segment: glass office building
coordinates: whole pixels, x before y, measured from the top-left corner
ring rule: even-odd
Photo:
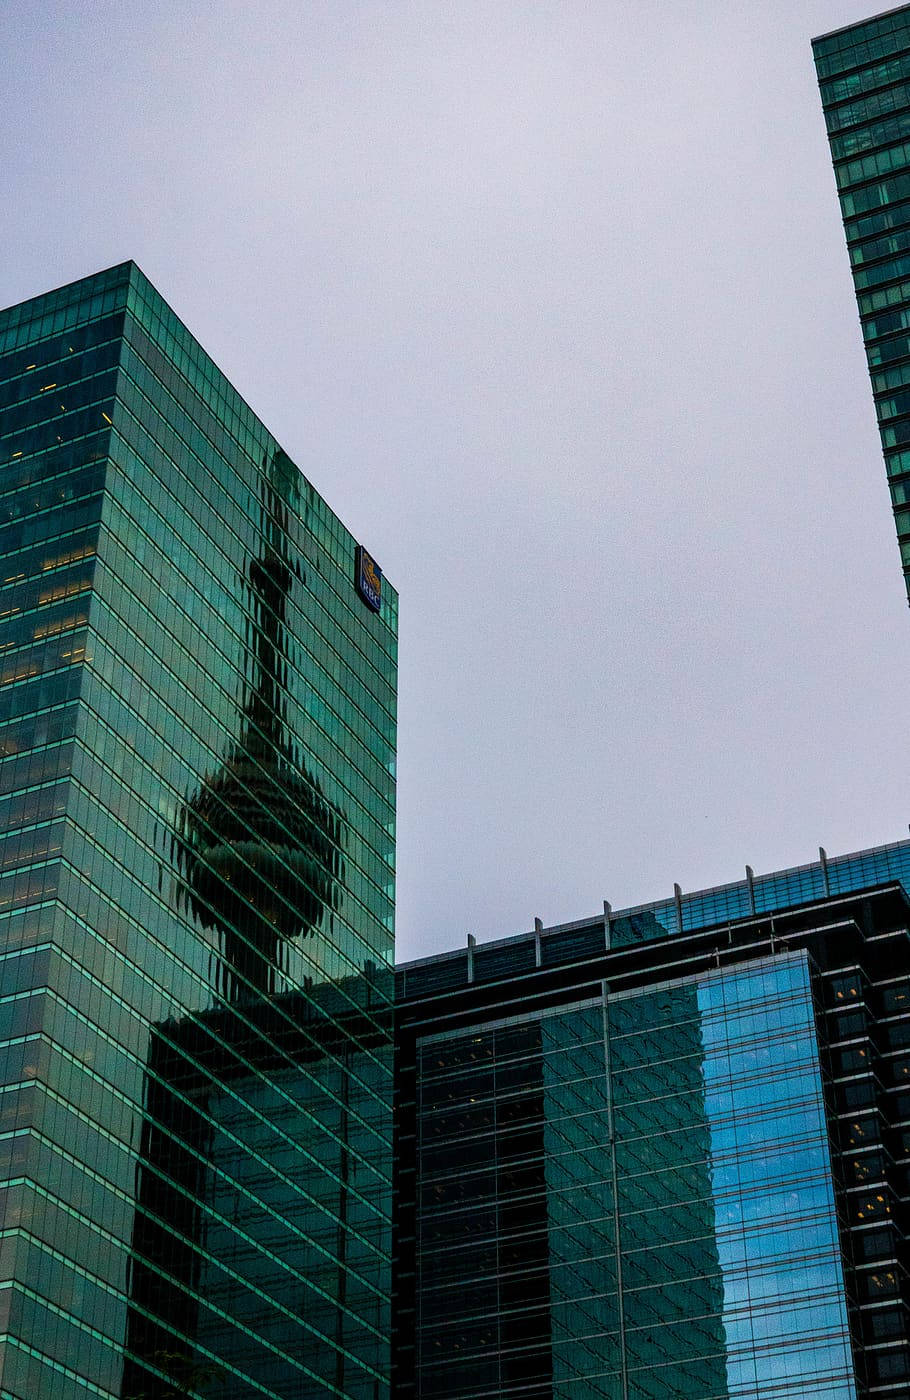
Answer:
[[[410,963],[398,969],[398,1058],[395,1395],[424,1400],[808,1400],[910,1395],[906,1226],[910,1179],[910,842],[741,881],[598,918]]]
[[[0,1395],[5,1400],[155,1400],[197,1395],[212,1400],[382,1400],[389,1392],[396,596],[373,564],[133,263],[123,265],[0,313],[0,1192]]]
[[[910,593],[910,6],[903,7],[814,40],[813,47],[874,396],[906,583]]]

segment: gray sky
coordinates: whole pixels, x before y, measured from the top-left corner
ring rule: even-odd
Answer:
[[[759,871],[902,837],[910,819],[904,745],[910,626],[809,45],[812,36],[875,12],[856,0],[424,0],[217,0],[8,0],[1,6],[0,305],[133,256],[356,535],[365,540],[402,594],[399,801],[399,956],[413,956],[528,928],[594,914],[605,896],[617,907],[739,877],[747,861]]]

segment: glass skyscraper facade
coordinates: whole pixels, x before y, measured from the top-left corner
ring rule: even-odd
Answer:
[[[910,6],[903,7],[814,40],[813,47],[869,367],[906,583],[910,594]]]
[[[0,313],[0,1192],[0,1396],[5,1400],[166,1400],[170,1397],[381,1400],[389,1394],[396,594],[140,271],[127,263]]]
[[[568,925],[408,964],[398,970],[398,1058],[395,1395],[420,1400],[551,1400],[842,1400],[910,1394],[906,1229],[910,1172],[910,843],[901,843],[688,895]]]

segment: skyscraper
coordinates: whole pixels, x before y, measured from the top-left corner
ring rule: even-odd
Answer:
[[[910,6],[906,6],[813,40],[813,46],[879,425],[906,585],[910,594]]]
[[[742,881],[593,919],[412,962],[398,969],[398,1057],[395,1395],[402,1400],[595,1400],[849,1400],[910,1394],[910,1290],[906,1271],[910,1157],[910,841]]]
[[[396,597],[387,582],[139,270],[128,263],[0,313],[0,862],[0,1143],[2,1150],[0,1394],[22,1400],[94,1396],[140,1400],[199,1394],[233,1400],[388,1396]]]

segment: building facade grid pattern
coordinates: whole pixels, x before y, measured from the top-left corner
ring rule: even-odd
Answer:
[[[363,607],[353,585],[355,543],[135,266],[129,263],[0,315],[0,775],[0,1395],[160,1400],[169,1394],[244,1397],[334,1396],[373,1400],[388,1393],[396,595],[386,587],[380,617]]]
[[[898,535],[905,578],[910,589],[910,341],[906,332],[910,329],[910,7],[906,7],[816,40],[813,45],[834,169]]]
[[[553,1012],[421,1039],[418,1045],[418,1292],[417,1393],[422,1397],[586,1396],[665,1400],[669,1397],[820,1397],[853,1400],[856,1394],[813,1002],[806,956],[802,954]]]

